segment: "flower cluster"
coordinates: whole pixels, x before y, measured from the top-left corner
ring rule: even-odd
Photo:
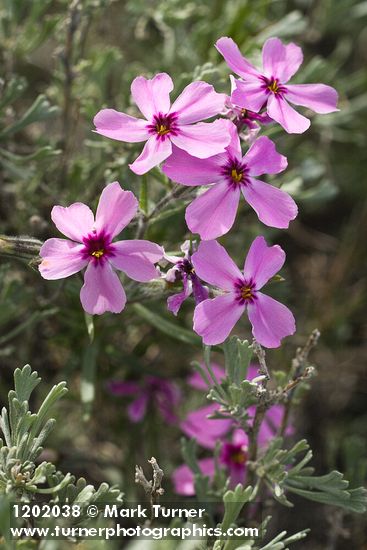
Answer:
[[[110,139],[132,143],[146,142],[141,153],[129,167],[140,176],[163,162],[162,171],[177,184],[198,188],[198,195],[187,208],[185,218],[191,232],[199,235],[201,241],[197,248],[186,241],[182,247],[183,257],[165,255],[162,247],[147,240],[113,241],[129,223],[138,211],[138,202],[132,192],[122,190],[118,182],[111,183],[103,190],[95,217],[87,205],[77,203],[65,208],[58,206],[53,208],[51,216],[56,226],[69,240],[51,238],[41,248],[40,274],[47,279],[65,278],[86,268],[80,296],[83,308],[88,314],[121,313],[126,303],[125,292],[115,269],[137,282],[147,282],[163,275],[169,288],[173,283],[182,282],[183,290],[168,299],[168,309],[176,315],[185,299],[192,293],[196,303],[193,328],[202,337],[205,344],[221,344],[246,309],[254,336],[265,347],[278,347],[283,337],[295,333],[295,323],[292,313],[283,305],[261,292],[262,287],[282,268],[286,253],[278,246],[268,246],[262,236],[252,242],[242,273],[216,239],[229,232],[234,224],[241,195],[257,214],[259,220],[267,226],[285,229],[297,215],[297,207],[293,199],[282,190],[258,178],[267,174],[278,174],[287,168],[287,160],[267,136],[257,136],[262,126],[277,122],[289,133],[302,133],[309,127],[310,121],[291,107],[288,102],[309,108],[318,113],[336,112],[337,94],[332,87],[321,84],[287,84],[303,62],[302,50],[294,44],[285,45],[277,38],[268,39],[262,48],[263,68],[259,70],[243,57],[238,47],[231,38],[224,37],[217,40],[216,47],[239,80],[230,75],[231,94],[217,93],[212,86],[203,81],[191,82],[171,104],[170,95],[174,88],[171,76],[162,72],[149,79],[139,75],[131,84],[132,98],[144,118],[137,118],[114,109],[102,109],[94,118],[95,132]],[[167,273],[163,273],[154,265],[163,259],[175,265]],[[241,137],[248,147],[246,153],[242,152]]]

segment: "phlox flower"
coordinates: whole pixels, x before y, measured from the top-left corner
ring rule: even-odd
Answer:
[[[137,212],[138,202],[132,192],[122,190],[118,182],[113,182],[106,186],[101,195],[95,217],[89,207],[82,203],[74,203],[68,207],[54,206],[51,213],[51,217],[58,230],[71,240],[55,238],[48,239],[43,245],[40,252],[42,260],[39,270],[43,278],[51,280],[65,278],[87,268],[84,275],[84,284],[80,293],[81,304],[86,312],[92,314],[101,314],[107,311],[118,313],[125,307],[126,295],[119,278],[113,268],[123,271],[131,279],[142,282],[147,282],[159,276],[154,264],[163,257],[163,248],[156,244],[145,240],[125,240],[116,242],[112,241],[129,223]]]
[[[207,287],[204,286],[196,274],[191,261],[191,254],[190,249],[193,245],[187,240],[182,244],[181,249],[184,254],[184,257],[169,255],[165,254],[165,259],[176,265],[167,271],[165,278],[167,282],[174,283],[182,280],[183,288],[181,292],[168,297],[167,302],[168,311],[170,311],[176,316],[182,304],[192,293],[196,304],[208,298],[209,295]]]
[[[161,73],[148,80],[142,76],[135,78],[131,86],[132,97],[145,119],[139,119],[113,109],[103,109],[95,116],[94,121],[97,133],[112,139],[133,143],[146,141],[143,151],[129,167],[137,174],[144,174],[170,156],[172,149],[172,144],[199,158],[205,158],[223,151],[230,139],[221,119],[211,123],[199,122],[219,114],[223,109],[226,95],[215,92],[213,86],[201,81],[193,82],[186,87],[171,106],[170,93],[173,89],[173,81],[167,73]]]
[[[293,43],[286,45],[278,38],[270,38],[265,42],[262,52],[263,67],[261,71],[255,68],[247,59],[243,57],[237,45],[231,38],[223,37],[216,42],[216,49],[221,53],[230,69],[242,78],[236,81],[236,88],[232,94],[231,99],[234,104],[258,113],[265,106],[268,115],[277,122],[289,133],[303,133],[310,127],[310,120],[297,112],[288,102],[309,108],[317,113],[325,114],[337,111],[337,103],[338,95],[334,88],[323,84],[288,84],[289,79],[296,73],[303,61],[302,49]]]
[[[135,423],[141,422],[146,415],[153,409],[158,411],[165,422],[174,425],[177,421],[175,410],[180,401],[180,392],[178,386],[172,381],[155,376],[147,375],[142,382],[113,380],[108,383],[108,388],[111,393],[116,396],[133,397],[133,401],[129,405],[127,409],[128,415],[130,420]]]
[[[248,437],[242,430],[237,428],[233,419],[209,418],[221,408],[216,402],[188,414],[180,426],[186,436],[196,439],[197,443],[206,449],[213,451],[219,439],[222,443],[219,455],[218,466],[225,469],[232,487],[245,481],[246,467],[248,456]],[[275,435],[281,424],[283,415],[283,406],[274,404],[268,411],[260,428],[258,439],[259,446],[264,447]],[[195,494],[194,481],[194,474],[187,465],[182,465],[174,470],[172,477],[176,493],[184,495],[191,496]],[[215,462],[213,457],[207,457],[197,461],[202,474],[212,479],[215,472]],[[187,380],[192,387],[205,391],[209,390],[199,374],[195,372]],[[211,368],[219,382],[225,377],[225,371],[218,365],[212,363]],[[255,365],[250,365],[247,376],[247,380],[253,380],[258,374],[258,370]],[[255,414],[256,406],[251,406],[248,410],[251,423]],[[290,426],[286,433],[291,434],[294,428]]]
[[[292,313],[287,307],[259,291],[283,266],[285,259],[285,254],[281,247],[277,245],[268,247],[264,238],[260,236],[253,241],[245,261],[243,274],[222,246],[217,241],[202,241],[197,252],[193,254],[192,261],[196,272],[201,279],[222,290],[223,294],[211,299],[205,300],[196,306],[194,314],[194,330],[203,338],[203,342],[208,345],[220,344],[225,340],[246,309],[251,323],[253,336],[260,344],[268,348],[279,347],[282,338],[295,332],[295,321]]]
[[[174,147],[172,156],[163,164],[162,171],[174,181],[187,186],[210,185],[209,189],[200,195],[187,207],[185,217],[188,226],[193,233],[198,233],[203,240],[211,240],[227,233],[231,228],[235,219],[241,194],[255,211],[262,222],[268,226],[286,229],[297,214],[297,206],[293,199],[284,191],[262,181],[256,177],[265,174],[275,174],[284,170],[287,166],[287,158],[277,152],[275,145],[268,137],[263,136],[254,141],[247,153],[243,157],[239,137],[236,128],[232,122],[227,121],[231,140],[225,152],[206,159],[197,159]]]

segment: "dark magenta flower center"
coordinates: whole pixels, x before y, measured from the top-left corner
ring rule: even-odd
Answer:
[[[103,232],[97,233],[97,231],[93,231],[92,233],[88,234],[88,236],[83,238],[83,242],[85,246],[83,251],[84,257],[97,262],[103,262],[110,256],[114,255],[112,246],[110,236]]]
[[[243,281],[239,281],[235,284],[236,294],[236,299],[241,305],[251,303],[257,300],[255,283],[252,280],[248,281],[241,280]]]
[[[159,113],[154,115],[152,124],[148,125],[148,130],[150,134],[156,135],[158,139],[163,140],[170,135],[177,135],[177,113],[165,114]]]
[[[282,95],[286,93],[286,89],[281,83],[280,85],[279,79],[275,78],[276,77],[267,78],[263,76],[262,79],[263,83],[262,86],[268,93],[272,93],[276,95]]]
[[[248,170],[245,164],[241,160],[230,158],[226,164],[222,168],[221,172],[225,177],[229,184],[237,186],[238,184],[242,184],[246,185],[248,176]]]
[[[224,443],[221,454],[221,461],[228,466],[235,466],[240,467],[244,466],[248,459],[248,455],[247,448],[242,444]]]

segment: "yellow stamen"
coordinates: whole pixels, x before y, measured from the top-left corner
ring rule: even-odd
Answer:
[[[251,299],[253,297],[252,290],[250,287],[247,287],[245,286],[241,288],[241,297],[245,300]]]
[[[248,113],[247,109],[241,109],[241,116],[245,118],[247,115],[247,111]]]
[[[234,453],[231,457],[232,461],[237,464],[244,464],[246,461],[246,454],[244,451],[240,451],[236,453]]]
[[[104,255],[104,250],[102,249],[98,250],[97,250],[91,253],[91,255],[98,259]]]
[[[157,123],[156,128],[158,135],[165,135],[169,133],[170,131],[170,130],[166,125],[162,124],[158,124]]]
[[[232,168],[231,175],[232,180],[238,183],[242,180],[243,174],[242,172],[237,172],[237,170]]]
[[[268,86],[268,88],[271,92],[276,93],[278,92],[278,85],[277,81],[273,80]]]

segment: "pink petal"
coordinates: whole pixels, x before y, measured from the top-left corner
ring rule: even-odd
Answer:
[[[104,188],[100,197],[97,209],[96,216],[95,228],[100,231],[104,231],[106,234],[110,235],[111,239],[120,233],[129,223],[134,217],[138,208],[138,201],[132,192],[123,190],[118,182],[114,182],[109,184]]]
[[[293,42],[285,46],[279,38],[269,38],[264,44],[262,53],[263,61],[264,76],[277,78],[282,83],[286,83],[298,70],[303,60],[303,56],[302,49]]]
[[[192,283],[184,273],[183,278],[183,290],[180,292],[168,297],[167,302],[167,309],[175,315],[177,315],[184,301],[191,295],[192,291]],[[167,276],[166,279],[167,281]]]
[[[108,390],[114,395],[119,396],[125,396],[134,395],[140,392],[140,387],[138,383],[133,381],[110,380],[107,385]]]
[[[312,110],[318,113],[324,114],[338,111],[337,107],[338,95],[335,89],[329,86],[322,84],[300,84],[296,85],[289,85],[286,87],[287,91],[286,98],[292,103],[310,108]]]
[[[223,109],[226,98],[225,94],[220,94],[215,91],[213,86],[201,81],[197,81],[189,84],[182,92],[172,105],[171,109],[171,113],[178,113],[178,124],[183,125],[194,123],[211,117],[219,114]]]
[[[245,186],[241,186],[242,192],[246,200],[252,207],[258,215],[260,221],[269,226],[283,229],[288,228],[290,221],[297,217],[298,209],[296,204],[290,195],[280,189],[256,179],[252,178]]]
[[[280,346],[282,338],[294,334],[296,329],[294,317],[292,313],[287,307],[270,297],[260,292],[256,293],[257,299],[252,303],[248,305],[248,316],[253,328],[252,332],[256,340],[262,345],[268,348],[275,348]]]
[[[310,127],[310,120],[296,112],[280,95],[270,94],[267,106],[267,112],[270,117],[277,122],[289,133],[303,133]]]
[[[243,280],[242,274],[239,269],[230,257],[223,246],[216,241],[204,241],[200,243],[197,251],[192,256],[192,261],[195,271],[199,278],[219,288],[226,290],[233,290],[234,286],[238,279]]]
[[[256,176],[264,174],[275,174],[285,170],[288,164],[286,157],[277,152],[274,142],[267,137],[263,136],[260,137],[253,143],[243,159],[249,169],[249,174],[252,176]]]
[[[146,143],[142,152],[138,158],[131,164],[129,166],[133,172],[139,175],[145,174],[148,171],[162,162],[168,157],[169,157],[172,151],[172,145],[170,139],[160,139],[152,135]]]
[[[117,269],[124,271],[129,278],[142,282],[147,282],[159,276],[154,263],[158,262],[163,256],[164,251],[161,247],[154,243],[144,240],[131,240],[129,241],[119,241],[111,245],[113,255],[110,259],[111,264]]]
[[[226,161],[226,156],[224,153],[204,159],[199,159],[191,155],[175,146],[172,146],[172,154],[165,162],[162,167],[162,171],[171,179],[176,182],[181,184],[190,186],[203,185],[214,183],[222,179],[221,168]]]
[[[176,493],[181,495],[188,496],[195,496],[195,491],[194,474],[190,468],[185,464],[175,469],[172,475],[172,480],[174,485],[174,489]],[[204,476],[208,476],[211,480],[214,476],[215,470],[215,463],[213,458],[205,458],[198,461],[199,467]]]
[[[39,266],[39,270],[43,278],[50,280],[53,280],[67,277],[78,272],[86,266],[89,259],[85,259],[82,253],[84,245],[75,243],[64,239],[53,238],[48,240],[41,246],[40,254],[42,261]]]
[[[126,301],[126,295],[121,283],[117,275],[113,270],[109,262],[105,261],[104,263],[91,261],[88,266],[84,276],[84,284],[81,290],[80,295],[81,302],[84,309],[87,313],[99,315],[109,311],[115,313],[119,313],[124,309]]]
[[[195,438],[198,443],[202,446],[209,449],[214,449],[218,439],[222,438],[227,434],[231,427],[233,421],[230,419],[211,419],[207,417],[218,410],[218,404],[211,404],[189,413],[184,421],[179,426],[186,435],[191,438]]]
[[[73,204],[68,207],[54,206],[51,212],[51,218],[60,232],[71,239],[78,242],[82,242],[84,237],[93,230],[94,224],[94,217],[93,213],[87,205],[78,202]]]
[[[211,123],[200,122],[189,126],[180,126],[178,134],[171,137],[172,142],[181,149],[198,158],[207,158],[224,152],[231,139],[228,129],[227,121],[223,120],[217,120]]]
[[[237,128],[233,122],[228,121],[229,123],[228,129],[231,137],[231,139],[226,149],[227,153],[228,154],[234,158],[239,159],[239,161],[242,157],[242,153],[241,144]]]
[[[144,417],[146,413],[147,408],[149,399],[147,394],[141,393],[127,408],[129,417],[132,422],[136,423],[141,421]]]
[[[226,37],[222,37],[216,42],[215,47],[224,58],[226,62],[230,69],[238,75],[246,79],[250,79],[257,78],[259,74],[258,70],[250,63],[243,57],[236,43],[230,38]]]
[[[260,110],[267,101],[269,95],[263,87],[263,83],[259,80],[253,80],[245,82],[236,79],[236,87],[231,96],[231,101],[238,106],[256,112],[260,111]]]
[[[151,79],[147,79],[142,76],[135,78],[131,86],[131,93],[133,98],[139,109],[146,118],[146,119],[151,120],[154,114],[160,113],[167,114],[170,108],[170,93],[173,89],[173,83],[171,77],[165,73],[159,73]]]
[[[208,190],[199,196],[187,207],[185,218],[189,229],[194,233],[198,233],[203,240],[210,240],[221,236],[228,232],[231,228],[234,222],[237,212],[240,195],[240,190],[238,186],[233,186],[224,181],[213,186]]]
[[[227,338],[234,326],[245,310],[245,306],[238,303],[233,293],[229,293],[212,299],[205,300],[196,306],[194,314],[194,330],[202,337],[204,344],[209,345],[221,344]]]
[[[267,281],[279,271],[285,262],[285,253],[279,245],[268,246],[263,236],[258,236],[252,243],[246,258],[244,268],[244,277],[246,281],[253,280],[257,290],[261,289]]]
[[[97,113],[93,121],[96,128],[96,133],[112,139],[131,143],[144,141],[149,138],[149,133],[147,129],[147,121],[133,117],[124,113],[119,112],[113,109],[103,109]]]

